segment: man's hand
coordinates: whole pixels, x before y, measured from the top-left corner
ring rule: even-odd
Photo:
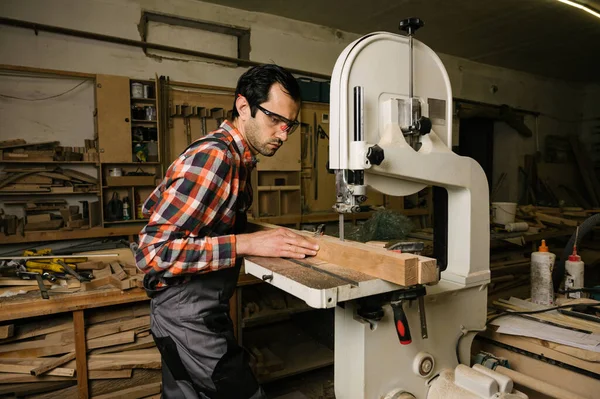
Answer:
[[[315,241],[284,228],[267,230],[248,234],[236,235],[236,251],[239,256],[243,256],[250,255],[254,256],[296,258],[301,259],[307,256],[315,256],[319,248]]]

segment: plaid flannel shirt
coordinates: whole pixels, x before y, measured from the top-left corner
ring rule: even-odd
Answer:
[[[250,173],[256,162],[240,132],[226,120],[217,130],[206,136],[219,139],[227,144],[227,151],[224,145],[211,140],[200,139],[188,147],[169,167],[163,180],[144,203],[143,213],[150,220],[140,233],[136,261],[138,268],[147,274],[159,288],[180,280],[172,277],[189,277],[193,274],[203,273],[234,266],[236,261],[236,236],[231,234],[237,212],[246,212],[252,203],[252,190],[250,182]]]

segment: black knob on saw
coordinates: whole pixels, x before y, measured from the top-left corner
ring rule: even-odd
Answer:
[[[372,165],[379,165],[383,162],[384,158],[384,152],[382,148],[377,145],[374,145],[368,149],[366,157]]]
[[[424,26],[424,21],[417,17],[411,17],[400,21],[399,28],[401,30],[407,32],[408,35],[413,35],[420,28]]]
[[[418,121],[417,124],[419,131],[420,135],[425,135],[430,133],[432,128],[432,123],[430,119],[424,116],[421,116]]]

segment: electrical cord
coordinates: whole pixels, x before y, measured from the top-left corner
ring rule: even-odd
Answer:
[[[34,99],[30,99],[13,96],[2,94],[0,92],[0,97],[25,101],[35,102],[36,101],[41,101],[56,98],[64,95],[74,90],[85,83],[89,81],[90,80],[85,80],[68,90],[64,92],[54,95],[47,97]]]
[[[501,317],[508,316],[516,316],[537,314],[560,309],[567,308],[571,308],[576,306],[574,303],[569,305],[564,305],[543,309],[531,311],[505,311],[488,319],[485,324],[485,327],[481,329],[463,329],[457,341],[456,348],[455,348],[458,364],[461,364],[461,361],[459,351],[460,343],[465,336],[470,333],[477,332],[485,331],[490,323],[497,319]]]

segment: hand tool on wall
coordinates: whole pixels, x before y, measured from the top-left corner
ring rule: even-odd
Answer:
[[[204,137],[207,133],[207,127],[206,120],[211,117],[211,111],[208,109],[204,107],[197,107],[197,116],[200,118],[201,122],[201,137]]]
[[[223,122],[226,116],[226,111],[222,108],[217,108],[219,107],[215,108],[211,108],[211,115],[214,120],[215,118],[219,127]]]

